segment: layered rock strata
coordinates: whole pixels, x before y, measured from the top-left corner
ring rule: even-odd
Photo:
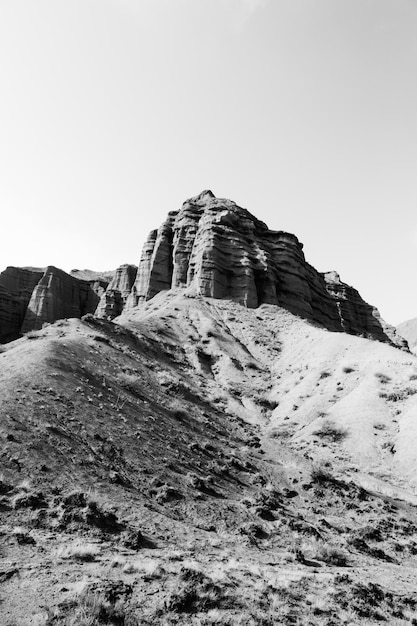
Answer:
[[[44,270],[38,269],[19,268],[10,266],[0,273],[0,342],[6,342],[14,339],[19,336],[28,305],[35,287],[43,275]]]
[[[6,342],[17,338],[26,331],[40,329],[45,322],[53,322],[61,318],[80,317],[85,314],[94,312],[100,299],[99,292],[104,293],[108,283],[104,280],[92,278],[91,281],[81,280],[53,266],[43,269],[7,267],[5,271],[0,274],[0,342]]]
[[[161,291],[178,287],[186,287],[203,296],[215,298],[227,298],[249,307],[256,307],[264,303],[282,306],[297,315],[313,320],[331,330],[363,335],[405,347],[406,343],[395,334],[395,329],[384,322],[375,308],[365,303],[356,290],[342,282],[335,272],[321,274],[306,262],[301,244],[295,235],[281,231],[272,231],[262,222],[231,200],[216,198],[211,191],[205,191],[185,202],[179,211],[171,212],[159,230],[151,232],[144,246],[135,282],[126,303],[127,310],[148,300]]]
[[[53,266],[48,266],[32,293],[25,315],[21,329],[22,333],[35,329],[40,329],[44,323],[50,323],[62,318],[79,317],[85,314],[94,312],[99,301],[99,297],[94,291],[88,281],[80,280]]]
[[[96,293],[100,299],[104,293],[113,279],[116,271],[99,272],[91,270],[86,269],[82,270],[74,269],[70,271],[70,275],[80,280],[83,280],[88,282],[95,293]]]
[[[138,267],[126,264],[117,268],[113,278],[101,296],[96,312],[97,317],[112,319],[121,314],[125,306],[126,302],[132,291],[132,288],[135,282]]]

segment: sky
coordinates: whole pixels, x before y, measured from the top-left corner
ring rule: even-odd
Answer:
[[[8,265],[108,270],[127,262],[137,264],[148,232],[161,224],[169,211],[179,209],[185,200],[208,188],[217,196],[233,199],[275,230],[292,231],[304,244],[305,259],[320,271],[337,270],[343,281],[352,285],[393,325],[417,316],[416,278],[417,234],[417,0],[0,0],[0,271]]]

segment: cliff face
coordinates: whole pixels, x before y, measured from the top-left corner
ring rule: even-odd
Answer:
[[[321,274],[305,261],[302,245],[294,235],[281,231],[272,231],[262,222],[230,200],[215,198],[211,191],[206,191],[184,203],[179,212],[171,212],[160,229],[151,233],[144,247],[135,282],[126,303],[127,310],[151,298],[160,291],[177,287],[188,287],[203,296],[236,301],[248,307],[256,307],[263,303],[279,305],[298,315],[315,321],[331,330],[365,335],[404,346],[406,342],[395,335],[395,329],[384,323],[375,308],[364,302],[356,290],[341,282],[336,273]]]
[[[93,279],[89,281],[76,278],[57,268],[50,266],[45,269],[34,269],[9,267],[0,274],[0,342],[6,342],[17,338],[24,332],[41,328],[44,322],[53,322],[64,317],[80,317],[85,314],[94,312],[100,299],[99,292],[105,290],[107,282]]]
[[[33,290],[43,275],[43,270],[35,270],[23,268],[7,267],[0,275],[0,342],[8,341],[16,338],[19,334]]]
[[[45,322],[53,322],[61,318],[80,317],[85,314],[95,312],[99,299],[88,281],[80,280],[53,266],[49,266],[46,270],[33,290],[25,315],[21,329],[22,333],[35,329],[40,329]]]
[[[125,306],[127,300],[131,293],[137,272],[137,267],[132,265],[125,264],[117,268],[113,278],[101,296],[96,311],[97,317],[112,319],[121,314]]]

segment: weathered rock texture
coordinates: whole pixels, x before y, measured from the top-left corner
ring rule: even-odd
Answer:
[[[87,313],[94,313],[100,300],[115,276],[115,272],[95,272],[88,270],[72,270],[70,274],[51,266],[47,268],[23,268],[9,267],[0,274],[0,342],[7,342],[18,338],[21,334],[30,330],[39,329],[44,322],[52,322],[65,317],[80,317]],[[129,292],[133,281],[133,279],[130,284]]]
[[[104,292],[101,296],[100,301],[96,310],[96,315],[101,318],[112,319],[121,314],[123,310],[127,300],[131,293],[135,281],[138,267],[126,264],[117,268],[113,278]]]
[[[94,291],[88,281],[80,280],[53,266],[48,266],[33,291],[26,311],[21,330],[22,333],[35,329],[40,329],[45,322],[53,322],[61,318],[80,317],[85,314],[94,312],[99,301],[99,297]]]
[[[399,334],[406,339],[410,347],[415,348],[417,347],[417,318],[413,318],[402,323],[397,326],[396,329]]]
[[[40,269],[31,269],[11,267],[7,267],[0,275],[0,342],[4,342],[9,341],[18,337],[21,329],[26,312],[33,290],[43,275],[44,270]]]
[[[185,202],[179,211],[170,213],[159,230],[151,232],[143,250],[135,282],[126,303],[127,310],[148,300],[161,291],[177,287],[190,287],[203,296],[230,299],[248,307],[256,307],[263,303],[279,305],[298,315],[315,321],[331,330],[365,335],[405,347],[407,343],[395,335],[395,329],[384,322],[375,308],[364,302],[356,290],[343,283],[335,272],[321,274],[305,261],[302,245],[295,235],[280,231],[272,231],[262,222],[230,200],[216,198],[211,191],[205,191]]]

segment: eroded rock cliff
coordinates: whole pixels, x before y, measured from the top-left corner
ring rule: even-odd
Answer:
[[[18,337],[22,326],[28,304],[31,298],[33,290],[43,275],[44,270],[40,269],[17,268],[9,266],[4,271],[0,273],[0,342],[6,342]]]
[[[96,312],[97,317],[108,319],[112,319],[121,314],[125,306],[127,300],[131,293],[135,281],[138,267],[126,264],[117,268],[113,278],[101,296]]]
[[[99,297],[94,291],[88,281],[80,280],[53,266],[48,266],[33,290],[25,314],[21,329],[22,333],[35,329],[40,329],[45,322],[52,322],[63,318],[80,317],[85,314],[94,312],[99,301]]]
[[[403,346],[407,343],[395,335],[395,329],[384,322],[375,308],[365,303],[356,290],[342,282],[336,272],[321,274],[306,262],[301,244],[295,235],[281,231],[272,231],[262,222],[231,200],[216,198],[211,191],[206,191],[186,201],[179,211],[169,213],[168,218],[157,231],[152,231],[144,247],[135,282],[126,303],[127,310],[148,300],[161,291],[177,287],[186,287],[203,296],[236,301],[248,307],[256,307],[264,303],[279,305],[298,315],[315,321],[331,330],[364,335]]]

